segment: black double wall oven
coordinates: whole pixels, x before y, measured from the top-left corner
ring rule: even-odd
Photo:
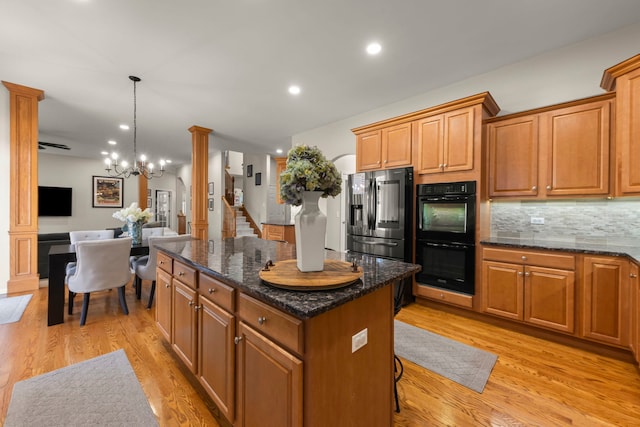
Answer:
[[[422,265],[422,270],[415,276],[418,283],[472,295],[474,294],[475,269],[475,223],[476,201],[476,181],[423,184],[417,185],[416,263]]]

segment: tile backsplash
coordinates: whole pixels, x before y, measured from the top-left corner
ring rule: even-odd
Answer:
[[[635,198],[607,200],[592,199],[553,201],[515,201],[511,202],[495,201],[491,203],[491,237],[534,237],[538,239],[558,241],[581,241],[597,243],[606,243],[608,239],[614,239],[618,242],[631,245],[637,245],[640,237],[640,200]],[[531,224],[531,217],[544,219],[544,224]]]

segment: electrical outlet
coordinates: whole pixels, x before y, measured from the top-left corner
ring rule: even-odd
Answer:
[[[531,224],[543,225],[545,222],[544,217],[532,217],[530,218]]]
[[[367,344],[368,340],[368,329],[366,328],[352,336],[352,353],[354,353],[361,348]]]

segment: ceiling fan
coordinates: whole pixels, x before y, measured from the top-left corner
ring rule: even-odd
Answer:
[[[51,143],[40,141],[38,141],[38,149],[43,150],[47,148],[48,147],[66,150],[71,150],[69,149],[71,148],[66,145],[62,144]]]

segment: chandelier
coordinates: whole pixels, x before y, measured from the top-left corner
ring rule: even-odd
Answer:
[[[142,154],[138,161],[136,137],[137,136],[136,115],[137,111],[136,84],[142,80],[135,76],[128,76],[133,83],[134,102],[133,127],[133,149],[134,161],[131,166],[124,160],[119,163],[117,153],[112,153],[111,158],[105,158],[106,170],[109,176],[116,177],[122,177],[127,178],[131,176],[137,176],[141,175],[148,179],[155,177],[160,177],[164,174],[165,161],[160,159],[160,171],[154,171],[154,167],[153,163],[146,163],[146,157]]]

